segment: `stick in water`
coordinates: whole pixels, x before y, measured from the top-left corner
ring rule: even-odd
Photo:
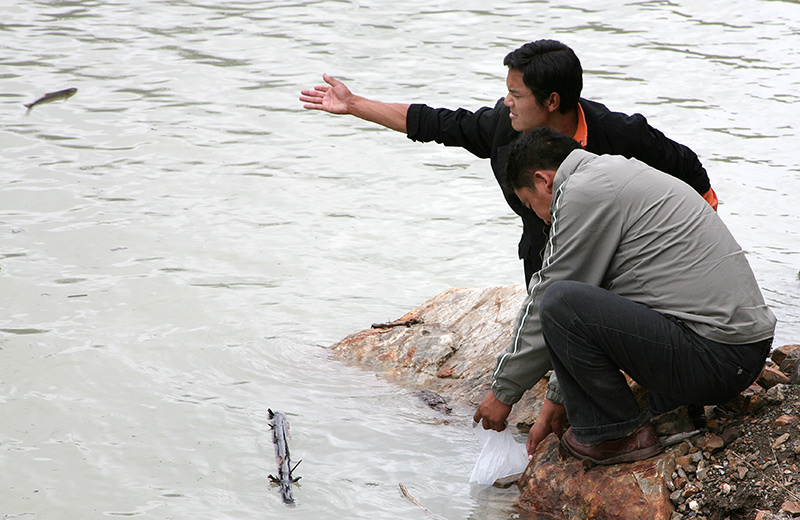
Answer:
[[[283,414],[268,409],[275,448],[276,461],[278,465],[278,476],[269,475],[270,481],[279,486],[281,495],[284,503],[287,507],[294,507],[295,503],[292,494],[292,484],[298,481],[300,477],[293,478],[292,473],[296,468],[299,462],[292,468],[288,444],[288,422]]]

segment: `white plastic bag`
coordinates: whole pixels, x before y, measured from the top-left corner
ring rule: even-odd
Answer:
[[[527,466],[528,460],[526,446],[515,441],[508,426],[501,433],[494,430],[487,430],[477,423],[473,422],[473,430],[482,445],[482,449],[474,467],[470,480],[480,485],[491,485],[499,478],[523,472]]]

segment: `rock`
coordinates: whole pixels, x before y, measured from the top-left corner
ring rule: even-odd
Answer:
[[[705,417],[695,416],[690,412],[690,407],[684,406],[679,406],[673,410],[656,416],[651,418],[651,422],[654,426],[659,434],[663,436],[669,436],[694,430],[705,426]],[[635,393],[637,388],[643,388],[635,384],[631,385]],[[648,410],[645,403],[643,410]],[[646,392],[644,401],[646,403]]]
[[[396,322],[422,321],[410,326],[383,328],[370,328],[350,335],[330,347],[333,355],[343,361],[367,366],[409,386],[429,390],[447,397],[452,402],[462,402],[475,408],[488,391],[496,357],[510,343],[514,322],[526,295],[523,284],[479,289],[449,289],[425,302],[400,318]],[[514,406],[508,422],[531,425],[538,414],[546,387],[546,380],[542,380]]]
[[[775,420],[774,425],[776,428],[780,428],[791,425],[797,423],[800,418],[795,415],[783,414]]]
[[[552,434],[541,443],[519,482],[520,491],[519,506],[528,511],[566,520],[583,520],[587,518],[603,518],[609,520],[639,520],[645,518],[655,520],[669,520],[675,510],[670,498],[670,493],[665,483],[675,468],[675,452],[670,451],[657,457],[635,463],[587,467],[583,462],[563,452],[557,437]]]
[[[778,368],[771,366],[765,366],[761,373],[757,379],[757,383],[762,387],[767,390],[778,384],[786,384],[790,382],[790,378],[780,370]]]
[[[777,449],[781,446],[789,439],[790,435],[789,433],[785,433],[781,435],[773,442],[772,447],[773,449]]]
[[[493,486],[498,488],[505,489],[517,484],[519,480],[522,475],[522,473],[512,475],[508,476],[499,478],[494,482]]]
[[[781,507],[781,510],[793,516],[800,516],[800,501],[784,501]]]
[[[723,444],[726,446],[736,439],[740,434],[740,432],[738,428],[729,427],[722,431],[719,435],[722,440]]]
[[[719,436],[713,433],[707,432],[704,437],[701,443],[701,447],[703,451],[710,452],[715,452],[721,449],[724,445],[723,439]]]
[[[760,404],[766,393],[762,387],[756,384],[753,384],[741,393],[737,397],[723,405],[727,409],[740,413],[749,413],[755,410]]]
[[[790,378],[792,384],[800,384],[800,361],[800,345],[795,344],[781,346],[775,349],[771,354],[772,361],[779,366],[781,371]]]
[[[770,403],[777,404],[781,403],[785,401],[785,384],[777,384],[771,388],[765,393],[765,397],[766,401]]]
[[[793,351],[786,356],[784,360],[780,364],[780,369],[784,374],[791,375],[796,373],[798,365],[800,365],[800,351]]]
[[[447,404],[447,400],[438,394],[429,390],[421,390],[414,392],[414,395],[424,402],[431,408],[445,414],[449,414],[452,412],[452,408]]]
[[[787,356],[792,353],[800,353],[800,345],[796,344],[791,344],[779,347],[773,350],[770,356],[773,362],[777,365],[781,365]]]

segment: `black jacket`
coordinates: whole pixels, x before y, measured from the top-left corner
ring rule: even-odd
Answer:
[[[407,116],[407,137],[415,141],[424,142],[434,141],[447,146],[460,146],[480,158],[490,158],[492,169],[508,204],[523,220],[523,231],[519,246],[519,257],[526,261],[526,284],[532,273],[541,268],[541,256],[547,239],[548,229],[542,220],[532,211],[524,207],[514,192],[505,188],[506,166],[510,145],[520,134],[512,128],[508,109],[500,98],[494,108],[484,107],[472,112],[464,109],[452,110],[440,108],[436,109],[420,104],[410,105]],[[581,98],[579,102],[585,114],[588,132],[586,150],[596,154],[613,154],[636,158],[659,170],[666,172],[686,182],[702,195],[710,189],[710,183],[706,172],[695,153],[687,147],[669,139],[662,133],[649,125],[642,114],[629,115],[611,111],[601,104]]]

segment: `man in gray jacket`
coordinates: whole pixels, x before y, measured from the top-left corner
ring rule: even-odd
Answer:
[[[523,204],[551,226],[542,269],[533,276],[508,349],[498,357],[491,389],[474,415],[486,427],[502,431],[512,405],[550,369],[554,369],[541,412],[528,437],[528,451],[532,454],[539,442],[552,432],[562,434],[567,419],[571,427],[563,433],[562,443],[578,458],[604,464],[641,460],[662,451],[656,433],[634,398],[622,372],[649,390],[651,413],[659,413],[682,404],[717,404],[731,399],[752,383],[759,374],[770,350],[776,319],[766,305],[743,252],[714,210],[688,185],[635,159],[585,152],[570,137],[544,127],[526,134],[513,146],[508,163],[508,182]]]

